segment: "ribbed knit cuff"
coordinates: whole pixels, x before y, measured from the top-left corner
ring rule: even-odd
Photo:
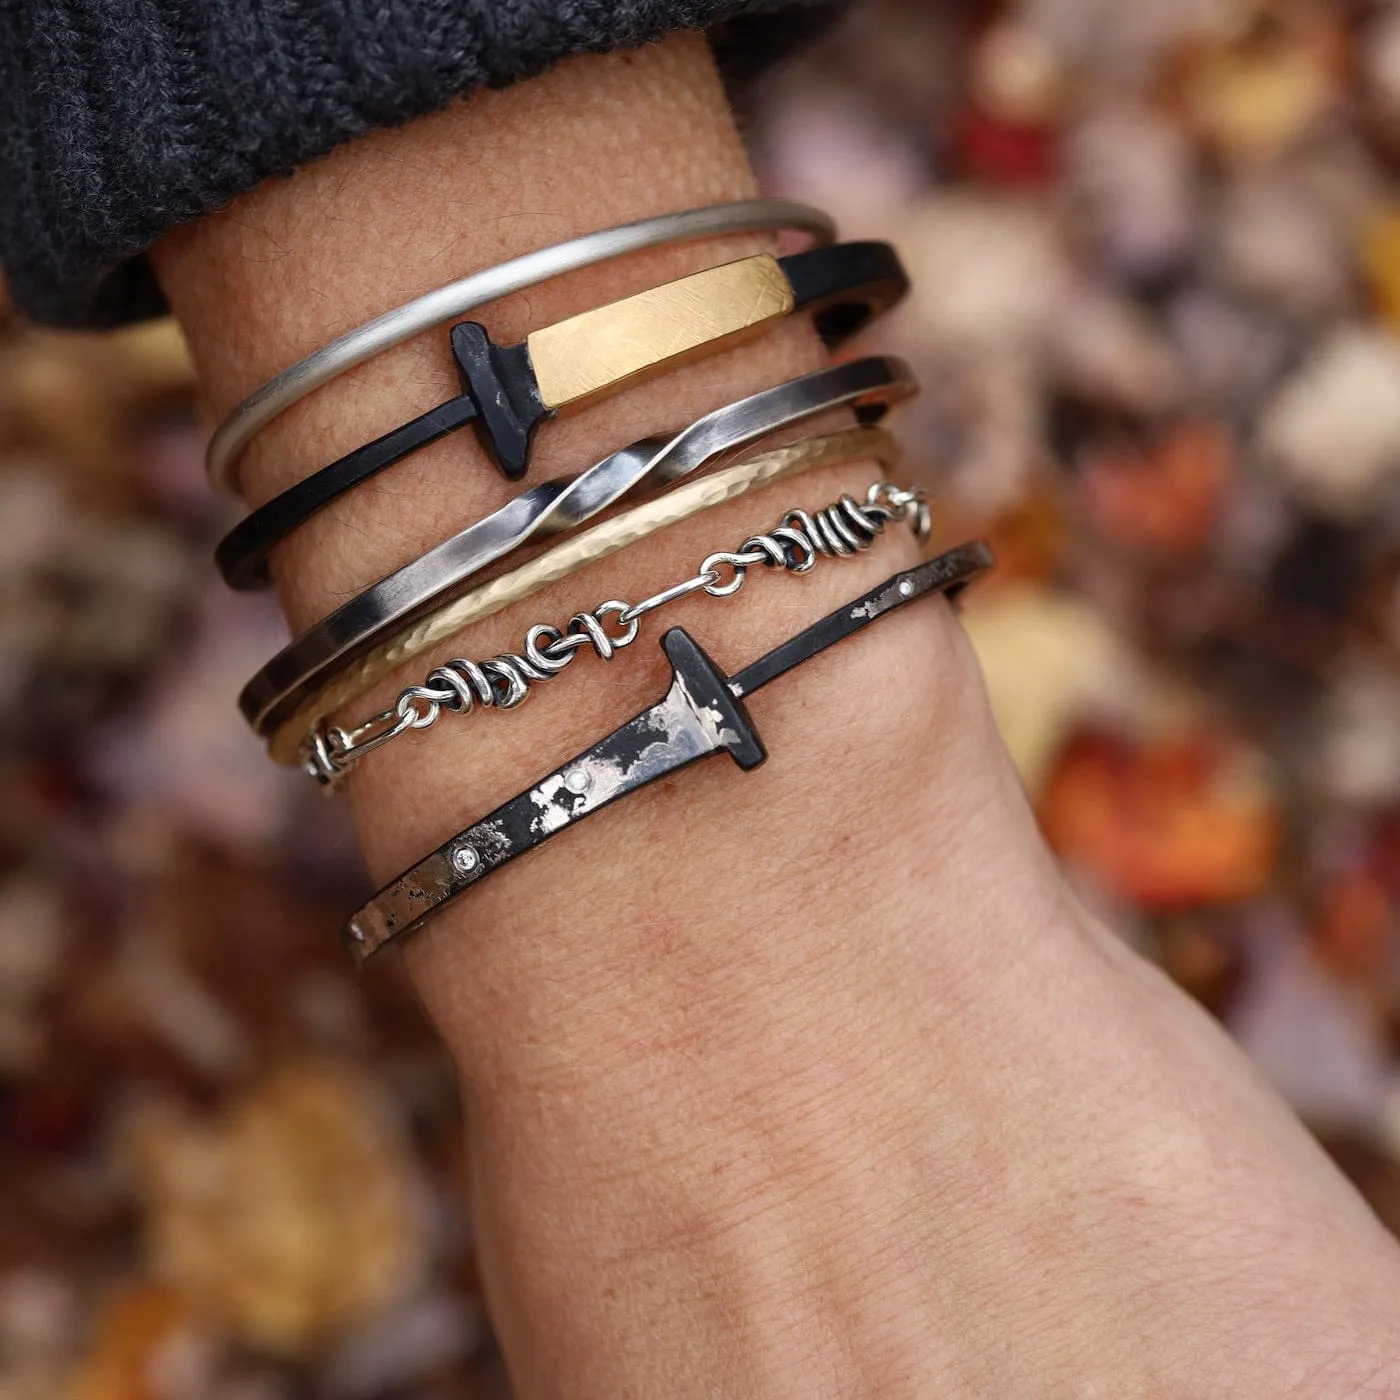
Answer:
[[[168,230],[217,209],[270,176],[282,174],[373,128],[396,125],[435,110],[481,86],[508,86],[573,55],[640,46],[679,28],[708,28],[731,76],[747,77],[784,47],[805,40],[838,9],[842,0],[17,0],[0,6],[0,259],[15,302],[30,317],[59,326],[106,326],[159,313],[164,303],[144,251]]]

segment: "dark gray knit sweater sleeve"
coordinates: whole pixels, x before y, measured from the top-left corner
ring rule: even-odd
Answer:
[[[109,325],[159,312],[163,303],[143,250],[170,228],[214,210],[270,176],[284,174],[372,127],[402,124],[480,86],[506,86],[574,54],[638,46],[679,28],[708,28],[731,72],[742,77],[783,46],[800,41],[831,16],[840,0],[0,0],[0,261],[16,302],[31,317],[57,325]]]

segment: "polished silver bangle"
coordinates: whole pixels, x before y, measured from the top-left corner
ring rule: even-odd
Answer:
[[[239,701],[244,717],[262,734],[316,693],[339,667],[365,653],[381,637],[463,591],[481,570],[532,542],[553,537],[586,522],[614,504],[677,481],[777,431],[831,409],[853,404],[863,423],[878,421],[893,404],[911,396],[918,387],[908,363],[893,357],[870,357],[818,371],[753,395],[704,416],[671,439],[650,437],[615,453],[578,475],[540,484],[373,585],[305,631],[261,668],[243,689]]]
[[[794,574],[808,574],[822,558],[849,558],[871,547],[889,524],[907,522],[920,544],[930,535],[930,512],[924,493],[883,480],[870,485],[863,503],[847,495],[814,513],[792,508],[769,532],[751,536],[736,550],[709,553],[692,576],[633,604],[614,599],[573,616],[564,629],[540,623],[528,629],[522,653],[505,653],[483,662],[455,658],[429,672],[423,684],[404,688],[393,705],[351,729],[320,724],[309,734],[301,752],[303,770],[320,783],[332,785],[352,769],[360,759],[407,732],[430,729],[444,712],[467,715],[479,708],[514,709],[525,702],[533,686],[557,676],[586,648],[606,662],[637,641],[643,616],[696,593],[728,598],[742,590],[749,569],[761,566]]]
[[[273,376],[235,407],[211,435],[205,461],[211,481],[226,492],[238,492],[237,459],[260,430],[314,390],[396,345],[489,303],[565,274],[631,253],[666,244],[731,233],[789,229],[809,234],[819,246],[835,240],[835,227],[828,215],[807,205],[780,199],[758,199],[703,207],[647,219],[590,234],[532,252],[469,275],[366,322]]]

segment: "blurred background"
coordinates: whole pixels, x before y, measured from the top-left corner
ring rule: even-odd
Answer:
[[[900,424],[917,471],[941,496],[944,537],[988,532],[1003,563],[967,611],[1002,725],[1048,836],[1090,905],[1225,1023],[1300,1112],[1387,1223],[1400,1226],[1400,4],[1262,0],[866,0],[837,35],[763,84],[745,117],[767,188],[829,207],[845,235],[893,238],[916,281],[910,305],[874,342],[914,358],[927,392]],[[282,638],[273,605],[216,587],[208,551],[229,516],[204,486],[187,358],[168,325],[94,338],[33,330],[6,313],[0,332],[0,1257],[0,1400],[450,1400],[504,1394],[474,1276],[453,1075],[391,962],[357,977],[338,951],[337,924],[365,888],[340,808],[266,762],[234,710],[236,689]]]

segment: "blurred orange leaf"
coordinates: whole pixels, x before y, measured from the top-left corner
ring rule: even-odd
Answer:
[[[1273,794],[1249,751],[1221,736],[1202,732],[1180,740],[1139,744],[1102,735],[1085,735],[1069,745],[1045,788],[1039,812],[1047,839],[1062,856],[1087,868],[1116,896],[1150,910],[1179,909],[1252,897],[1266,886],[1274,868],[1280,836]]]

